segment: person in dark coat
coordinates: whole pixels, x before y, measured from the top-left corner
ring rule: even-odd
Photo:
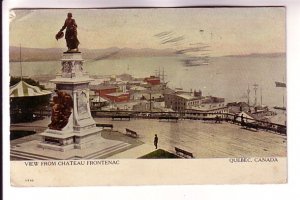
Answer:
[[[154,145],[157,150],[158,143],[158,139],[157,134],[155,134],[154,141]]]
[[[243,113],[241,116],[241,126],[244,126],[245,125]]]

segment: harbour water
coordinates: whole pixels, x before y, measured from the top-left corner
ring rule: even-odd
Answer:
[[[172,88],[182,88],[185,90],[202,90],[204,96],[210,95],[224,97],[227,102],[236,101],[247,101],[247,90],[249,85],[250,91],[250,102],[254,103],[254,95],[253,84],[258,84],[259,88],[257,91],[257,102],[261,103],[261,91],[262,93],[262,101],[264,105],[273,106],[282,106],[283,100],[283,94],[286,99],[286,92],[285,88],[275,88],[275,81],[284,81],[286,73],[286,60],[284,56],[272,57],[225,57],[211,58],[209,65],[189,67],[184,66],[181,57],[131,57],[119,59],[109,59],[93,61],[89,60],[85,60],[85,69],[91,75],[116,75],[126,73],[133,75],[135,77],[144,77],[155,74],[155,71],[164,69],[166,75],[165,81],[169,82],[168,86]],[[24,76],[43,75],[55,75],[59,70],[61,66],[59,61],[44,61],[40,62],[22,62]],[[20,63],[13,61],[10,65],[10,76],[20,76]]]

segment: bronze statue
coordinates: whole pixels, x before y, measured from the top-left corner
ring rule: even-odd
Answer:
[[[47,126],[51,129],[56,130],[60,130],[66,126],[68,122],[69,118],[72,113],[73,103],[72,97],[68,94],[64,92],[56,90],[55,91],[57,94],[57,96],[54,96],[53,99],[53,103],[49,104],[51,105],[52,116],[51,117],[51,123]]]
[[[77,25],[74,18],[73,20],[72,17],[72,13],[68,13],[67,16],[67,18],[63,26],[60,30],[56,35],[56,40],[61,39],[64,35],[63,31],[66,29],[65,36],[66,41],[68,49],[67,53],[68,52],[78,52],[78,49],[79,41],[77,37]]]

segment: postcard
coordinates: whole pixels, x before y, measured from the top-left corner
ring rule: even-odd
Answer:
[[[21,187],[48,186],[148,185],[248,184],[287,183],[287,117],[286,66],[286,7],[149,7],[145,8],[109,8],[53,9],[17,8],[9,10],[9,59],[10,149],[11,185]]]

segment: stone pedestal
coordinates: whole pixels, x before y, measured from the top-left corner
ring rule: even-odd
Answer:
[[[89,78],[88,74],[83,69],[83,60],[80,52],[75,52],[73,53],[64,53],[61,62],[62,67],[60,72],[57,75],[55,79],[50,81],[56,84],[56,90],[61,93],[71,97],[73,104],[70,115],[68,118],[67,124],[62,128],[55,128],[51,127],[44,132],[40,134],[42,137],[42,142],[38,146],[45,149],[49,149],[61,151],[64,151],[76,148],[77,149],[88,147],[97,139],[101,138],[100,133],[101,129],[97,127],[91,115],[89,103],[89,84],[93,79]],[[52,122],[53,120],[53,112],[52,114]]]

